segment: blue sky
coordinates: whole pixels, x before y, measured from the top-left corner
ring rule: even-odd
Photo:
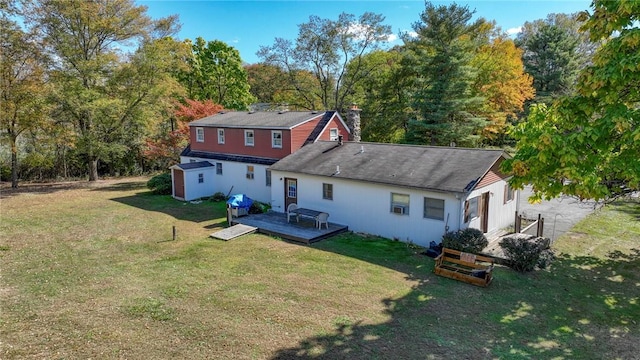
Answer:
[[[178,13],[182,27],[178,39],[194,39],[200,36],[207,40],[220,40],[237,49],[243,61],[249,63],[260,62],[256,54],[260,47],[272,45],[276,37],[293,40],[297,37],[298,25],[308,21],[310,15],[335,20],[342,11],[358,16],[367,11],[385,15],[385,24],[390,25],[395,34],[411,30],[413,23],[419,20],[419,15],[424,9],[424,1],[252,1],[212,1],[139,0],[137,3],[148,7],[148,14],[154,19]],[[564,0],[560,1],[542,0],[478,0],[462,1],[455,2],[476,10],[475,16],[495,21],[504,31],[517,29],[525,22],[544,18],[551,13],[572,13],[590,8],[591,0]],[[436,5],[450,5],[450,1],[432,1]],[[401,40],[397,39],[389,45],[401,44]]]

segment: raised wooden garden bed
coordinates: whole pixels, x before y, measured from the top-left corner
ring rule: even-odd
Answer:
[[[487,287],[492,280],[492,272],[494,265],[494,259],[479,255],[461,252],[461,251],[446,248],[442,248],[442,252],[435,260],[435,274],[461,281],[478,286]]]

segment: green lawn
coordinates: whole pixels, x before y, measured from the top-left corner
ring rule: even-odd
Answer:
[[[3,189],[0,208],[0,359],[63,359],[114,358],[141,359],[179,358],[200,359],[545,359],[632,359],[640,353],[640,203],[621,203],[596,212],[554,244],[561,255],[549,270],[524,275],[499,267],[489,288],[479,288],[433,275],[433,260],[400,242],[347,234],[307,246],[255,234],[224,242],[207,238],[210,233],[225,225],[224,204],[206,202],[191,205],[148,193],[140,179],[89,186],[14,192]],[[179,238],[171,242],[173,225]]]

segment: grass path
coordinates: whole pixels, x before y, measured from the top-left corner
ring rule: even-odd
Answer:
[[[433,260],[398,242],[346,234],[307,247],[256,234],[225,242],[208,239],[209,234],[224,224],[224,205],[207,202],[196,204],[178,202],[166,196],[150,196],[139,179],[41,191],[2,192],[0,206],[0,359],[46,358],[209,359],[456,359],[580,359],[584,358],[629,359],[640,353],[640,243],[640,204],[627,203],[599,211],[555,243],[561,255],[551,270],[522,275],[505,268],[497,269],[493,285],[484,289],[432,275]],[[177,227],[178,241],[170,241],[172,225]]]

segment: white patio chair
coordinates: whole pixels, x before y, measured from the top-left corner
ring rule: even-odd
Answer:
[[[297,223],[298,221],[299,223],[299,219],[298,215],[292,212],[298,208],[297,204],[293,203],[291,204],[289,204],[287,208],[287,221],[290,222],[290,217],[292,216],[296,216]]]
[[[324,212],[319,214],[316,220],[316,224],[319,229],[321,229],[323,224],[325,224],[327,229],[329,228],[328,220],[329,214]]]

